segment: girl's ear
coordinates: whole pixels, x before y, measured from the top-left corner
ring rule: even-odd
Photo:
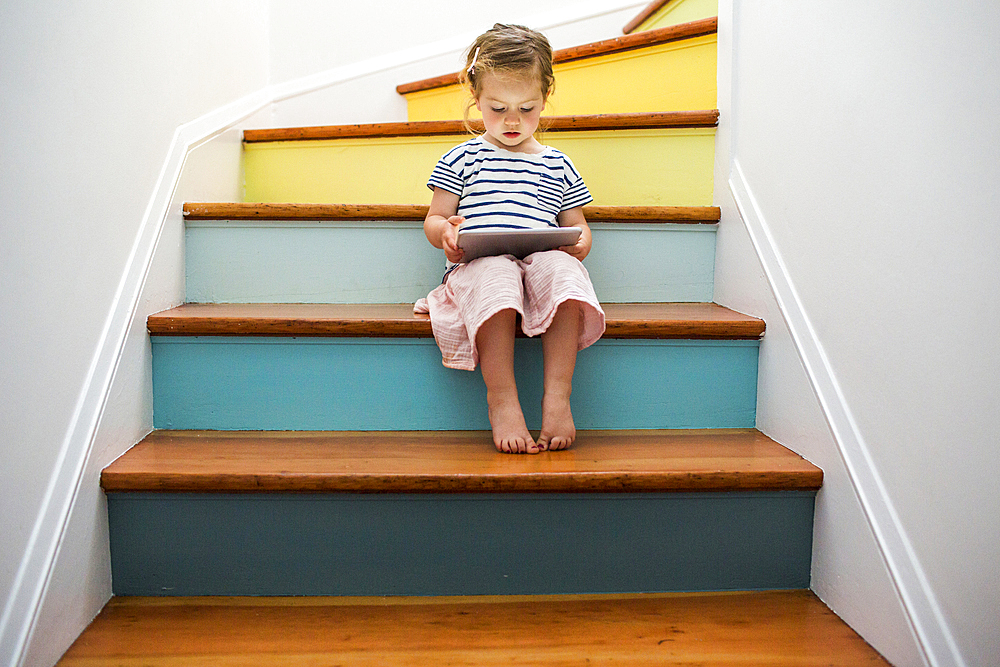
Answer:
[[[481,103],[479,98],[475,98],[475,105],[476,109],[482,112]]]

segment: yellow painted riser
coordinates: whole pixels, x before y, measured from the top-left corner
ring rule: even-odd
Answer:
[[[709,36],[563,64],[555,66],[556,90],[549,100],[546,115],[563,115],[694,110],[714,109],[717,105],[716,83],[717,36]],[[462,117],[468,95],[464,88],[455,85],[406,95],[410,121],[458,119]],[[478,117],[478,112],[473,108],[470,117]]]
[[[427,204],[431,197],[425,183],[440,156],[468,137],[447,136],[315,141],[247,144],[245,151],[245,200],[251,202],[345,203],[364,204],[374,203]],[[606,132],[554,133],[541,137],[542,141],[568,153],[582,174],[598,205],[670,205],[689,206],[712,205],[714,129],[667,129]]]
[[[637,32],[659,28],[668,27],[697,20],[718,16],[718,0],[675,0],[667,4],[632,32]]]

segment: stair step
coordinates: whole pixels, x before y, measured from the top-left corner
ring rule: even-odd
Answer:
[[[100,484],[108,492],[189,492],[262,493],[266,492],[431,493],[538,493],[712,491],[747,490],[819,490],[823,471],[753,429],[738,430],[648,431],[581,431],[572,452],[553,452],[535,456],[511,456],[495,452],[489,432],[275,432],[155,431],[103,471]]]
[[[848,666],[889,664],[809,591],[801,591],[580,596],[535,596],[417,599],[399,598],[113,598],[64,656],[59,667],[141,664],[151,667],[166,667],[182,663],[228,665],[266,662],[272,665],[334,664],[349,667],[472,665],[488,667],[515,665],[551,666],[628,664],[637,667],[678,663],[711,666],[742,664],[782,664]]]
[[[453,136],[467,134],[468,129],[462,120],[428,120],[430,121],[401,122],[245,130],[243,139],[246,144],[298,141],[314,141],[342,139]],[[541,128],[545,133],[554,133],[605,130],[625,130],[679,128],[709,128],[718,126],[718,109],[689,111],[585,114],[563,116],[543,116]],[[472,129],[478,133],[483,131],[482,121],[471,121]]]
[[[654,31],[667,26],[679,26],[685,23],[713,17],[717,18],[718,10],[718,0],[655,0],[647,6],[623,28],[623,33],[628,35],[640,30],[645,31]]]
[[[148,331],[155,336],[238,336],[405,337],[426,338],[432,336],[429,316],[413,313],[412,304],[197,304],[191,303],[152,315],[147,320]],[[763,334],[765,325],[759,318],[741,314],[713,303],[671,303],[606,304],[606,338],[639,339],[757,339]]]
[[[274,202],[379,204],[389,202],[426,205],[431,197],[425,181],[442,154],[471,137],[458,120],[445,123],[399,123],[333,128],[337,138],[330,138],[331,127],[264,131],[272,140],[257,141],[262,136],[248,130],[244,150],[245,200],[249,202]],[[567,153],[585,179],[597,206],[711,206],[714,162],[714,140],[717,111],[695,113],[628,114],[573,117],[544,134],[543,142]],[[294,134],[307,134],[309,138],[295,138]]]
[[[424,221],[429,207],[425,205],[393,205],[379,204],[371,205],[288,203],[202,203],[186,202],[183,207],[184,219],[191,221],[222,220],[296,221]],[[678,206],[585,206],[582,210],[589,223],[661,223],[684,224],[717,224],[721,218],[721,208],[713,206],[682,207]]]
[[[717,17],[704,20],[623,37],[618,37],[569,48],[553,51],[553,63],[557,64],[629,51],[665,43],[717,33],[718,27]],[[399,94],[404,95],[416,92],[459,84],[458,72],[447,74],[398,85],[396,89]]]
[[[547,102],[548,108],[561,114],[710,109],[716,105],[716,45],[717,19],[713,17],[697,21],[560,50],[554,53],[555,92]],[[459,86],[457,72],[397,86],[397,91],[406,97],[409,120],[462,118],[467,92]],[[613,97],[603,94],[611,84],[618,92]],[[622,82],[634,82],[642,85],[622,85]]]
[[[190,304],[152,317],[154,427],[174,429],[329,430],[487,430],[485,388],[480,374],[446,369],[425,317],[415,316],[408,305],[252,304]],[[579,354],[575,375],[574,408],[577,428],[744,428],[755,424],[758,339],[764,323],[712,304],[608,304],[613,333]],[[517,340],[515,371],[529,428],[540,424],[542,350],[538,338]]]
[[[444,270],[444,255],[426,241],[421,224],[428,207],[306,204],[207,204],[186,204],[185,246],[186,300],[193,302],[261,303],[381,303],[414,302],[439,284]],[[716,222],[720,211],[714,207],[584,207],[594,233],[595,251],[584,261],[600,299],[607,302],[709,301],[713,295]],[[619,261],[627,253],[629,262]]]
[[[118,595],[458,595],[800,588],[809,584],[813,502],[822,471],[752,429],[701,431],[580,432],[572,450],[520,456],[497,454],[488,432],[288,433],[155,432],[105,470],[101,480],[108,496],[114,590]],[[561,564],[559,568],[521,567],[527,561]]]

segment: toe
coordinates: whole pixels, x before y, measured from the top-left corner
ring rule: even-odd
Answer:
[[[565,438],[553,438],[550,445],[550,449],[561,450],[568,448],[572,444],[572,440]]]

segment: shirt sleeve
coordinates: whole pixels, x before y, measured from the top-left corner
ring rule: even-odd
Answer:
[[[570,159],[564,155],[565,164],[564,179],[565,188],[562,205],[559,211],[563,211],[585,205],[593,201],[593,198],[582,178]]]
[[[427,187],[432,190],[436,187],[461,197],[464,189],[464,181],[461,175],[462,167],[464,163],[464,153],[459,146],[444,155],[435,166],[427,183]]]

